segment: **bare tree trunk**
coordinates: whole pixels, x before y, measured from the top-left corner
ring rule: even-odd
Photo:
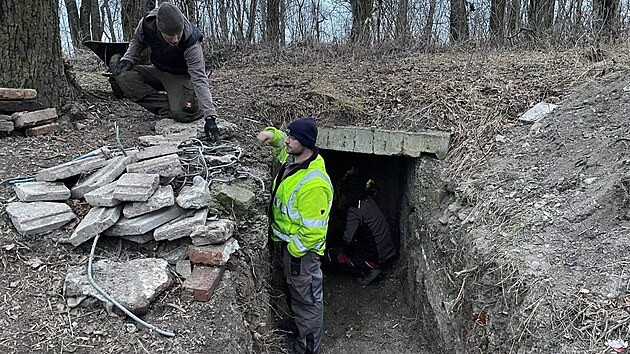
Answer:
[[[74,95],[65,75],[61,49],[58,0],[24,0],[20,1],[6,0],[0,0],[0,23],[6,24],[0,27],[0,87],[31,88],[38,90],[38,99],[43,105],[60,107],[63,100],[69,99]]]
[[[521,0],[509,0],[509,5],[507,5],[507,9],[506,14],[507,18],[506,20],[508,33],[510,37],[516,36],[520,30],[522,25],[521,18]]]
[[[108,25],[109,31],[109,36],[112,42],[117,42],[117,38],[112,15],[109,3],[109,0],[104,0],[101,10],[102,13],[104,17],[103,23],[105,21],[105,17],[106,17]]]
[[[101,40],[103,33],[103,24],[101,20],[101,17],[99,9],[98,0],[91,0],[90,7],[91,7],[90,12],[91,31],[93,40]]]
[[[280,44],[281,42],[281,28],[280,30],[281,22],[281,4],[282,0],[267,0],[266,15],[265,37],[265,41],[269,43]]]
[[[250,44],[254,42],[255,28],[256,20],[256,10],[258,6],[258,4],[257,0],[252,0],[250,1],[249,12],[247,17],[248,27],[246,33],[246,38],[248,43],[250,43]]]
[[[409,0],[399,0],[399,5],[397,14],[396,25],[396,39],[398,43],[404,44],[408,43],[411,36],[411,33],[409,17]]]
[[[491,0],[491,8],[489,25],[490,33],[490,37],[492,41],[498,44],[502,44],[504,40],[505,18],[506,4],[506,0]]]
[[[68,20],[70,31],[71,36],[74,47],[80,47],[82,41],[80,35],[80,29],[79,14],[77,6],[76,1],[72,0],[65,0],[65,3],[68,16]]]
[[[373,5],[372,0],[350,0],[353,19],[350,38],[351,42],[356,43],[361,43],[366,44],[370,43],[370,34],[369,21],[373,11]]]
[[[583,16],[582,7],[583,1],[581,0],[576,0],[575,9],[574,11],[573,30],[577,38],[581,34],[583,30],[583,26],[582,17]]]
[[[450,0],[451,7],[450,10],[450,31],[451,39],[455,42],[467,41],[469,38],[469,31],[466,5],[466,0]]]
[[[530,0],[527,13],[528,14],[529,26],[533,33],[538,36],[549,35],[549,31],[553,25],[555,5],[555,0]]]
[[[228,14],[228,4],[225,2],[230,0],[218,0],[219,21],[220,29],[220,40],[222,44],[227,44],[229,41]]]
[[[155,7],[155,0],[121,0],[121,14],[123,34],[124,39],[129,40],[133,34],[139,22],[147,13],[149,11]]]
[[[436,8],[436,0],[429,0],[429,7],[426,22],[423,31],[422,37],[422,41],[428,46],[432,45],[433,31],[433,25]]]
[[[90,20],[91,14],[91,0],[82,0],[81,3],[79,16],[80,30],[80,34],[82,41],[88,39],[92,39]]]
[[[595,16],[594,29],[597,35],[598,40],[614,41],[618,37],[619,27],[619,0],[594,0],[593,5]]]

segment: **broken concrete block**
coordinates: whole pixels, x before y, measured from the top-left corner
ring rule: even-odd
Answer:
[[[124,172],[127,165],[133,161],[133,154],[128,154],[128,156],[122,156],[114,157],[108,161],[107,165],[106,165],[96,172],[92,174],[84,180],[80,182],[72,188],[72,198],[79,199],[83,198],[85,194],[95,190],[112,182]]]
[[[131,218],[145,214],[167,207],[171,206],[175,204],[174,193],[171,185],[165,186],[158,186],[157,190],[153,194],[146,202],[135,202],[126,204],[123,210],[124,217]]]
[[[159,145],[153,146],[140,150],[136,155],[137,162],[138,161],[154,158],[172,154],[176,154],[178,151],[178,144],[169,144],[167,145]]]
[[[15,128],[18,129],[25,128],[50,122],[57,119],[57,113],[55,108],[49,108],[41,110],[29,112],[19,112],[15,113],[11,116],[13,120]]]
[[[141,235],[146,233],[184,214],[185,210],[177,206],[173,206],[168,208],[163,209],[147,214],[142,215],[131,219],[123,217],[113,226],[105,231],[104,234],[110,236]]]
[[[232,237],[235,227],[235,222],[228,219],[219,219],[221,220],[209,221],[206,222],[205,226],[201,225],[195,226],[193,227],[190,235],[193,245],[198,246],[223,243],[231,237]]]
[[[58,132],[60,129],[60,125],[57,123],[51,123],[47,124],[33,127],[26,129],[25,134],[26,136],[31,137],[35,137],[39,136],[48,135]]]
[[[36,181],[56,181],[66,179],[66,178],[82,174],[87,173],[100,168],[106,165],[108,161],[104,158],[99,156],[94,156],[71,161],[52,167],[40,171],[36,176]]]
[[[191,274],[182,284],[182,294],[184,298],[188,299],[192,298],[196,301],[204,302],[209,301],[214,291],[218,286],[224,272],[224,267],[215,267],[195,266],[195,267]]]
[[[236,239],[232,238],[220,245],[198,246],[189,246],[188,251],[189,259],[194,263],[198,263],[215,266],[220,266],[226,263],[232,253],[239,249],[239,245]]]
[[[115,199],[122,201],[145,202],[154,194],[159,184],[159,175],[155,174],[129,173],[125,173],[118,179],[113,195]]]
[[[19,200],[24,202],[45,201],[63,201],[70,198],[70,191],[62,182],[39,182],[35,181],[33,182],[28,182],[15,184],[13,187],[16,194]]]
[[[122,209],[122,205],[111,208],[99,207],[92,208],[75,229],[69,240],[72,245],[77,246],[99,234],[115,224],[120,217]]]
[[[76,216],[69,206],[65,203],[43,202],[35,202],[29,203],[19,202],[9,203],[6,207],[6,211],[15,227],[20,234],[27,235],[34,235],[43,233],[57,229],[76,218]]]
[[[0,114],[0,132],[4,132],[8,133],[14,130],[14,125],[12,120],[10,116]]]
[[[441,159],[445,157],[448,151],[450,142],[450,134],[448,133],[435,131],[437,132],[405,133],[403,140],[402,151],[403,155],[413,157],[418,157],[423,153],[434,153],[437,157]]]
[[[179,135],[188,137],[185,140],[202,137],[205,135],[204,130],[205,121],[201,119],[191,122],[178,122],[173,119],[167,118],[156,121],[155,132],[164,136]],[[220,118],[219,117],[216,121],[218,127],[222,135],[233,133],[238,129],[237,125]]]
[[[175,265],[175,269],[176,273],[180,275],[182,278],[186,279],[191,275],[192,269],[192,265],[190,261],[188,260],[179,260]]]
[[[131,164],[127,166],[127,173],[133,173],[158,174],[162,177],[176,177],[184,174],[184,170],[177,154],[173,154],[164,156],[142,161]]]
[[[201,226],[205,225],[208,212],[207,208],[196,211],[193,216],[174,221],[161,226],[155,229],[153,236],[156,241],[167,240],[172,240],[184,237],[187,237],[191,235],[192,228],[196,226]]]
[[[533,123],[539,121],[553,111],[558,106],[554,104],[542,101],[537,104],[519,117],[519,120],[529,123]]]
[[[93,275],[95,282],[114,298],[133,313],[139,315],[147,312],[152,302],[173,284],[168,267],[168,263],[164,259],[148,258],[145,259],[137,259],[126,262],[116,262],[108,260],[98,260],[93,265]],[[88,281],[85,266],[78,266],[69,268],[65,279],[64,294],[70,305],[70,299],[83,298],[87,296],[96,298],[104,303],[109,303]],[[77,305],[80,301],[73,301]]]
[[[154,240],[153,235],[153,231],[152,233],[151,231],[147,233],[142,235],[131,235],[121,236],[123,239],[140,244],[144,244]]]
[[[37,97],[37,92],[35,89],[13,88],[0,88],[0,100],[14,100],[33,99]]]
[[[114,182],[107,184],[92,191],[84,195],[85,200],[91,205],[97,207],[99,206],[104,207],[112,207],[117,205],[122,202],[114,198],[114,191],[118,181],[114,181]]]
[[[219,202],[222,206],[228,210],[242,211],[246,210],[250,208],[255,198],[254,193],[244,188],[232,185],[220,184],[216,192],[216,197]]]
[[[141,136],[137,138],[141,145],[146,146],[169,145],[178,145],[183,142],[190,139],[190,135],[185,133],[181,134],[180,134],[168,135],[169,136],[159,135]]]
[[[178,246],[170,250],[162,250],[158,255],[158,257],[162,258],[168,261],[169,264],[175,265],[178,261],[186,259],[188,253],[188,249],[190,242],[188,239],[180,239],[173,242],[168,243],[164,244],[167,246],[172,245],[176,242],[180,241],[184,241],[184,244]]]
[[[188,209],[200,209],[208,207],[212,203],[213,199],[208,188],[207,182],[200,176],[195,176],[193,179],[193,186],[184,186],[179,193],[178,197],[176,199],[176,203],[183,208]]]

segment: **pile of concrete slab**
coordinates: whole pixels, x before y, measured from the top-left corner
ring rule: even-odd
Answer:
[[[42,105],[35,100],[38,91],[31,89],[0,88],[0,133],[6,135],[16,130],[23,130],[26,136],[38,136],[50,134],[59,131],[59,125],[56,121],[58,117],[55,108],[49,108],[43,109]]]
[[[36,235],[60,228],[77,218],[74,212],[66,202],[70,199],[84,199],[91,208],[74,229],[68,241],[76,247],[100,234],[121,238],[140,243],[152,241],[170,241],[189,237],[188,261],[183,256],[179,261],[189,262],[187,272],[184,263],[179,263],[178,268],[186,279],[184,287],[187,293],[199,301],[207,301],[219,280],[229,258],[239,247],[238,242],[233,238],[234,222],[214,215],[209,218],[209,207],[224,204],[245,209],[251,207],[255,194],[247,190],[232,191],[235,187],[230,185],[223,190],[219,186],[211,193],[207,182],[200,176],[194,176],[192,185],[183,186],[177,194],[169,182],[185,173],[176,145],[159,145],[137,150],[130,150],[116,156],[106,147],[66,163],[39,171],[33,181],[13,184],[19,202],[8,203],[6,211],[18,232],[25,235]],[[77,180],[76,176],[81,176],[75,184],[68,188],[69,181]],[[225,201],[226,193],[234,194]],[[191,262],[197,264],[193,271]]]

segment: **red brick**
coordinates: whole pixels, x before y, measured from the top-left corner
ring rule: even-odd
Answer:
[[[218,286],[222,277],[225,267],[217,267],[195,266],[190,276],[182,283],[182,289],[184,297],[192,296],[195,301],[206,302],[210,299],[214,291]]]
[[[0,99],[12,100],[23,99],[32,99],[37,97],[37,91],[33,89],[26,89],[4,88],[0,88]]]
[[[26,129],[26,135],[32,137],[46,135],[58,132],[60,127],[58,123],[49,123],[51,124],[47,124],[30,128]]]
[[[231,238],[227,241],[220,245],[197,246],[191,245],[188,249],[188,258],[194,263],[198,263],[207,265],[218,266],[224,265],[228,261],[229,257],[235,250],[234,246],[239,247],[235,239]]]

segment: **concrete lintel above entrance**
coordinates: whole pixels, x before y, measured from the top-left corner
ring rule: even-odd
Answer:
[[[329,127],[319,127],[317,143],[318,147],[330,150],[381,155],[418,157],[423,153],[432,153],[441,159],[445,157],[449,147],[451,134],[437,131],[431,132],[413,132],[393,131],[351,126],[337,126]]]

